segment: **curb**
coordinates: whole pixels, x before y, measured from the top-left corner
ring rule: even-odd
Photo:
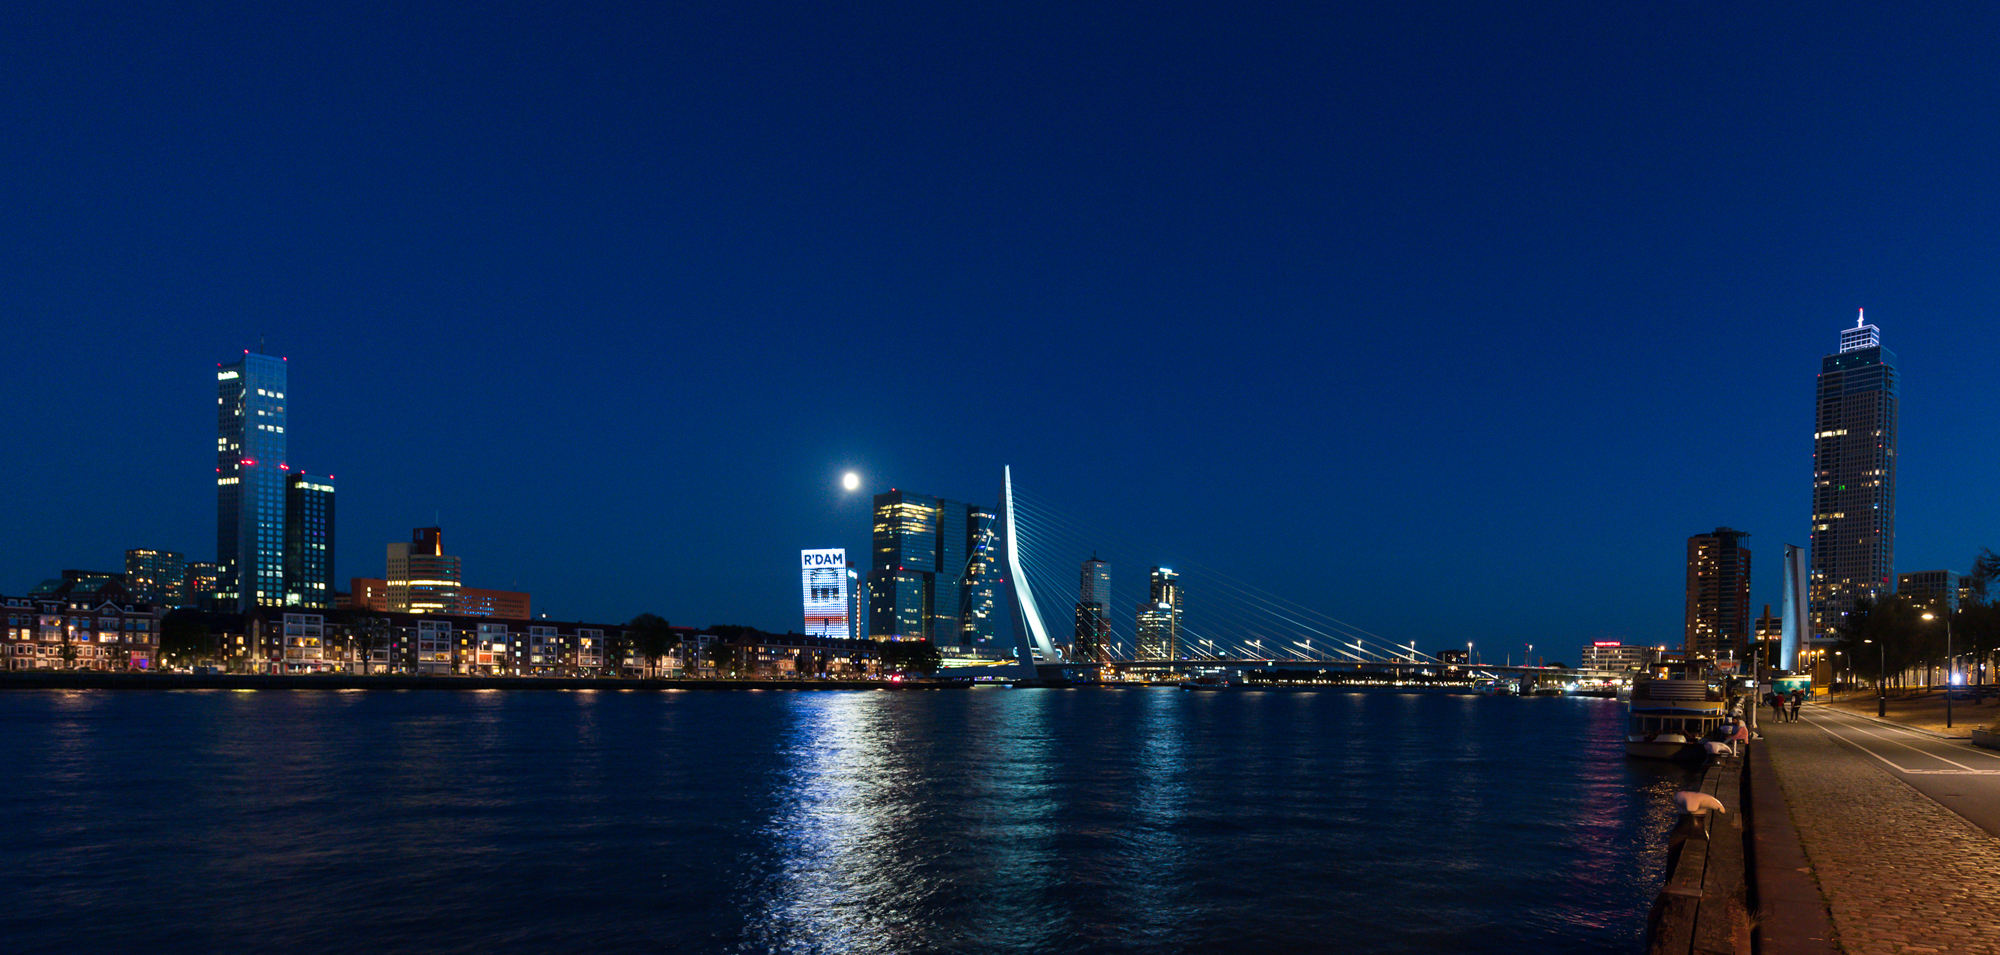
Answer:
[[[1766,742],[1758,741],[1748,752],[1745,779],[1749,805],[1747,846],[1750,866],[1750,902],[1759,919],[1754,929],[1754,948],[1761,955],[1834,955],[1839,951],[1828,911],[1790,815]]]

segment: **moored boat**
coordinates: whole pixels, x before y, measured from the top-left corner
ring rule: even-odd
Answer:
[[[1716,732],[1725,719],[1726,700],[1722,689],[1703,679],[1671,674],[1639,675],[1633,682],[1630,698],[1627,754],[1635,757],[1668,759],[1699,758],[1703,752],[1700,743]]]

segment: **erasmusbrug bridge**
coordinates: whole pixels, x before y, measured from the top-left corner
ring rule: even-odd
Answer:
[[[962,659],[939,674],[1003,680],[1067,679],[1103,668],[1134,675],[1253,670],[1288,670],[1395,675],[1442,674],[1446,667],[1431,654],[1464,644],[1471,658],[1456,669],[1462,677],[1532,676],[1546,682],[1610,677],[1603,672],[1531,665],[1532,645],[1480,649],[1477,635],[1445,637],[1442,646],[1419,647],[1419,639],[1390,639],[1204,566],[1182,562],[1167,570],[1143,548],[1087,529],[1046,503],[1018,494],[1006,466],[991,544],[998,576],[996,602],[1004,604],[1012,633],[997,632],[982,659]],[[1086,559],[1105,559],[1113,568],[1093,586],[1100,601],[1084,602]],[[1088,630],[1100,646],[1076,654],[1078,632]],[[1167,593],[1156,592],[1155,567],[1166,570]],[[1543,658],[1572,652],[1577,648],[1548,646]],[[1157,611],[1148,621],[1144,604]]]

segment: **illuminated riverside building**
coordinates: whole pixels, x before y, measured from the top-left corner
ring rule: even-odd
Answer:
[[[531,593],[460,587],[457,614],[461,616],[524,620],[532,618]],[[350,578],[350,591],[336,603],[338,609],[350,609],[384,613],[388,612],[388,582],[383,578]]]
[[[1822,642],[1834,638],[1840,619],[1860,598],[1889,594],[1894,583],[1895,485],[1899,381],[1893,353],[1880,345],[1878,329],[1858,318],[1856,327],[1841,331],[1839,352],[1824,357],[1817,385],[1810,576],[1811,639]]]
[[[1946,570],[1934,570],[1898,574],[1896,593],[1928,609],[1952,613],[1959,609],[1962,593],[1961,577],[1957,572]]]
[[[1075,625],[1070,659],[1085,662],[1108,662],[1110,650],[1109,604],[1110,600],[1109,564],[1094,555],[1081,566],[1079,600],[1075,609]]]
[[[454,614],[458,612],[461,583],[459,558],[442,553],[441,527],[426,527],[413,529],[411,543],[389,543],[387,553],[386,608],[389,612]]]
[[[849,573],[845,549],[801,550],[801,578],[804,618],[804,633],[809,636],[848,639],[851,635],[849,615],[850,597],[848,590]]]
[[[1000,578],[994,525],[997,515],[993,510],[975,505],[967,505],[967,562],[962,591],[961,645],[967,647],[990,647],[994,641],[996,597]]]
[[[333,607],[332,579],[334,554],[335,489],[332,478],[308,475],[302,472],[290,472],[287,477],[284,564],[285,606],[325,609]]]
[[[222,569],[219,563],[207,562],[189,562],[186,567],[186,587],[191,604],[206,610],[219,609],[219,605],[227,600],[227,595],[223,585]]]
[[[216,480],[218,495],[217,553],[226,605],[240,612],[254,606],[277,606],[283,603],[286,488],[286,367],[283,359],[247,352],[239,362],[217,366],[218,420]]]
[[[178,552],[146,549],[126,550],[125,586],[134,600],[149,604],[161,604],[172,607],[189,605],[191,601],[187,575],[188,571],[184,555]]]
[[[994,598],[998,575],[991,552],[993,512],[956,501],[894,490],[875,496],[872,535],[873,565],[868,577],[868,636],[883,640],[929,639],[941,647],[992,638]]]
[[[5,629],[0,631],[0,667],[9,670],[59,669],[143,669],[151,667],[159,648],[159,624],[165,609],[163,605],[133,602],[123,586],[107,575],[68,576],[68,571],[61,585],[48,593],[23,597],[0,597],[0,608],[5,614]]]
[[[1658,649],[1651,646],[1627,645],[1619,641],[1597,641],[1580,649],[1580,669],[1617,672],[1650,667],[1659,655]]]
[[[1151,571],[1149,599],[1139,604],[1137,616],[1136,657],[1141,660],[1175,660],[1181,656],[1180,623],[1183,607],[1183,591],[1176,572],[1166,568],[1154,567]]]
[[[1693,655],[1712,660],[1751,660],[1751,551],[1740,546],[1740,540],[1749,534],[1722,526],[1707,534],[1691,536],[1687,541],[1685,633],[1684,650]]]

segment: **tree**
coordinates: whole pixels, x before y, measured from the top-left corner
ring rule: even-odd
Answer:
[[[1953,624],[1956,651],[1971,654],[1973,662],[1970,667],[1975,684],[1983,684],[1983,672],[1979,665],[2000,642],[2000,606],[1982,602],[1968,602],[1954,615]]]
[[[705,648],[710,664],[719,671],[727,671],[733,676],[736,669],[737,647],[718,637]]]
[[[911,672],[926,675],[934,674],[942,665],[942,653],[935,644],[928,640],[892,641],[883,643],[877,647],[878,656],[883,666],[894,671]]]
[[[366,673],[372,670],[374,651],[378,648],[387,648],[392,632],[392,623],[387,618],[363,616],[352,620],[349,625],[350,636],[357,651],[362,672]]]
[[[646,661],[650,676],[657,676],[658,661],[667,656],[674,648],[678,641],[668,621],[652,613],[642,613],[628,623],[627,630],[639,655]]]
[[[212,654],[212,647],[205,615],[197,609],[184,607],[172,610],[162,618],[160,626],[160,653],[169,664],[189,665]]]
[[[1839,649],[1850,659],[1855,670],[1879,681],[1892,674],[1942,654],[1944,642],[1944,626],[1922,619],[1923,608],[1899,594],[1875,598],[1861,597],[1841,619],[1836,636]]]

